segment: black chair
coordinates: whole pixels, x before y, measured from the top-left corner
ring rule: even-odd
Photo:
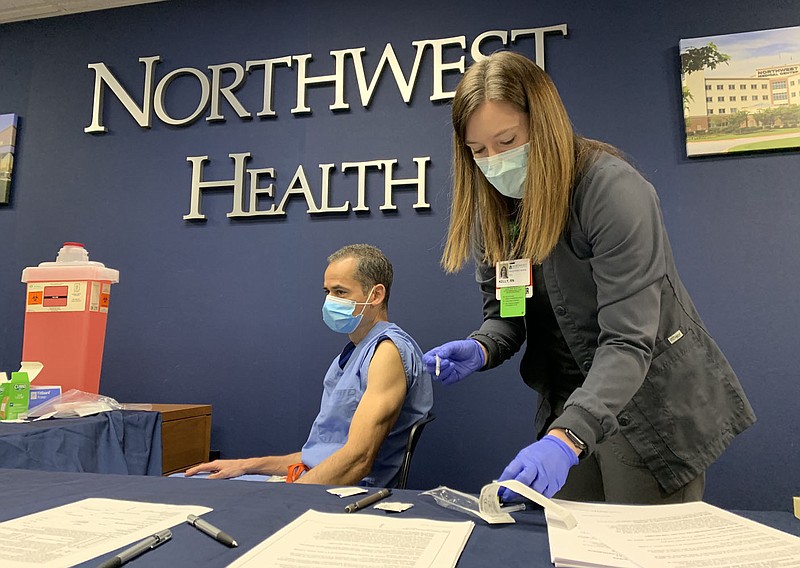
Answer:
[[[407,443],[401,468],[398,475],[396,487],[400,489],[405,489],[407,482],[410,467],[411,459],[424,427],[435,419],[435,415],[430,412],[411,427]]]

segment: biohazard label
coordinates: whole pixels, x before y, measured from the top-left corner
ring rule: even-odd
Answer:
[[[110,298],[110,283],[101,283],[100,304],[100,313],[108,313],[109,304]]]
[[[86,305],[88,282],[84,281],[76,282],[35,282],[27,284],[27,299],[26,312],[64,312],[85,311]]]

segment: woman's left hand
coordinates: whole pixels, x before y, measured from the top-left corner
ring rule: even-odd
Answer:
[[[578,463],[578,458],[575,452],[562,440],[552,435],[548,435],[540,440],[521,450],[505,469],[498,480],[501,481],[515,479],[532,488],[546,497],[550,498],[561,489],[566,481],[569,469]],[[507,502],[520,498],[517,494],[507,488],[503,488],[499,495],[502,501]]]

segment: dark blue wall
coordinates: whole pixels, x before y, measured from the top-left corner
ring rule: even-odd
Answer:
[[[442,1],[290,2],[177,0],[156,4],[0,26],[0,113],[18,113],[20,121],[12,202],[0,210],[0,369],[15,370],[21,352],[25,287],[18,281],[23,268],[53,258],[63,240],[84,241],[92,257],[120,270],[121,282],[113,287],[101,390],[120,401],[213,403],[212,445],[228,457],[298,450],[317,409],[322,375],[344,341],[321,322],[322,276],[328,254],[343,244],[364,241],[380,246],[394,263],[396,275],[389,316],[415,336],[423,349],[465,335],[480,323],[480,300],[469,269],[448,277],[438,267],[448,216],[450,125],[448,104],[431,102],[431,59],[426,55],[413,99],[407,106],[387,76],[383,78],[369,109],[360,107],[352,71],[347,71],[351,111],[332,113],[333,88],[310,88],[311,115],[294,116],[295,70],[278,69],[275,95],[276,119],[242,121],[223,103],[227,122],[176,128],[155,121],[151,130],[140,129],[110,92],[105,96],[106,135],[84,134],[91,118],[94,74],[86,65],[104,61],[139,101],[142,91],[142,56],[161,55],[157,79],[173,69],[312,53],[311,75],[333,73],[331,50],[365,46],[369,75],[386,43],[391,42],[407,71],[413,60],[411,41],[465,35],[468,42],[484,31],[568,24],[569,36],[547,38],[547,65],[581,134],[606,140],[629,153],[658,190],[681,273],[709,327],[738,372],[760,419],[756,426],[739,438],[709,473],[707,500],[728,508],[789,508],[800,464],[796,441],[798,386],[796,367],[800,230],[800,162],[796,152],[731,158],[686,159],[682,131],[678,45],[679,39],[800,24],[795,1],[733,2],[512,2]],[[535,395],[520,382],[514,361],[452,387],[436,386],[438,420],[425,432],[411,476],[414,487],[445,485],[471,492],[497,476],[519,448],[530,442]],[[302,199],[293,199],[284,218],[230,221],[231,192],[205,192],[206,222],[188,222],[191,172],[186,156],[209,155],[206,179],[230,179],[233,152],[252,152],[251,167],[275,167],[277,194],[282,195],[299,163],[305,166],[314,195],[320,194],[319,164],[334,163],[333,204],[355,200],[356,175],[340,171],[342,161],[398,159],[398,178],[416,175],[412,157],[428,155],[428,211],[414,211],[415,191],[396,191],[397,212],[382,212],[382,176],[369,174],[368,213],[311,217]],[[197,98],[191,81],[177,81],[169,91],[166,107],[176,116],[188,114]],[[239,96],[250,111],[260,110],[260,77],[253,74]],[[527,39],[515,48],[534,58],[533,42]]]

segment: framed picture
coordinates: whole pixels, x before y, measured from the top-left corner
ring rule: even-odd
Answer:
[[[682,84],[682,94],[687,156],[713,155],[800,148],[800,27],[785,28],[679,40]]]
[[[0,203],[8,203],[10,195],[11,182],[13,169],[15,140],[16,140],[17,118],[16,114],[0,114]]]

